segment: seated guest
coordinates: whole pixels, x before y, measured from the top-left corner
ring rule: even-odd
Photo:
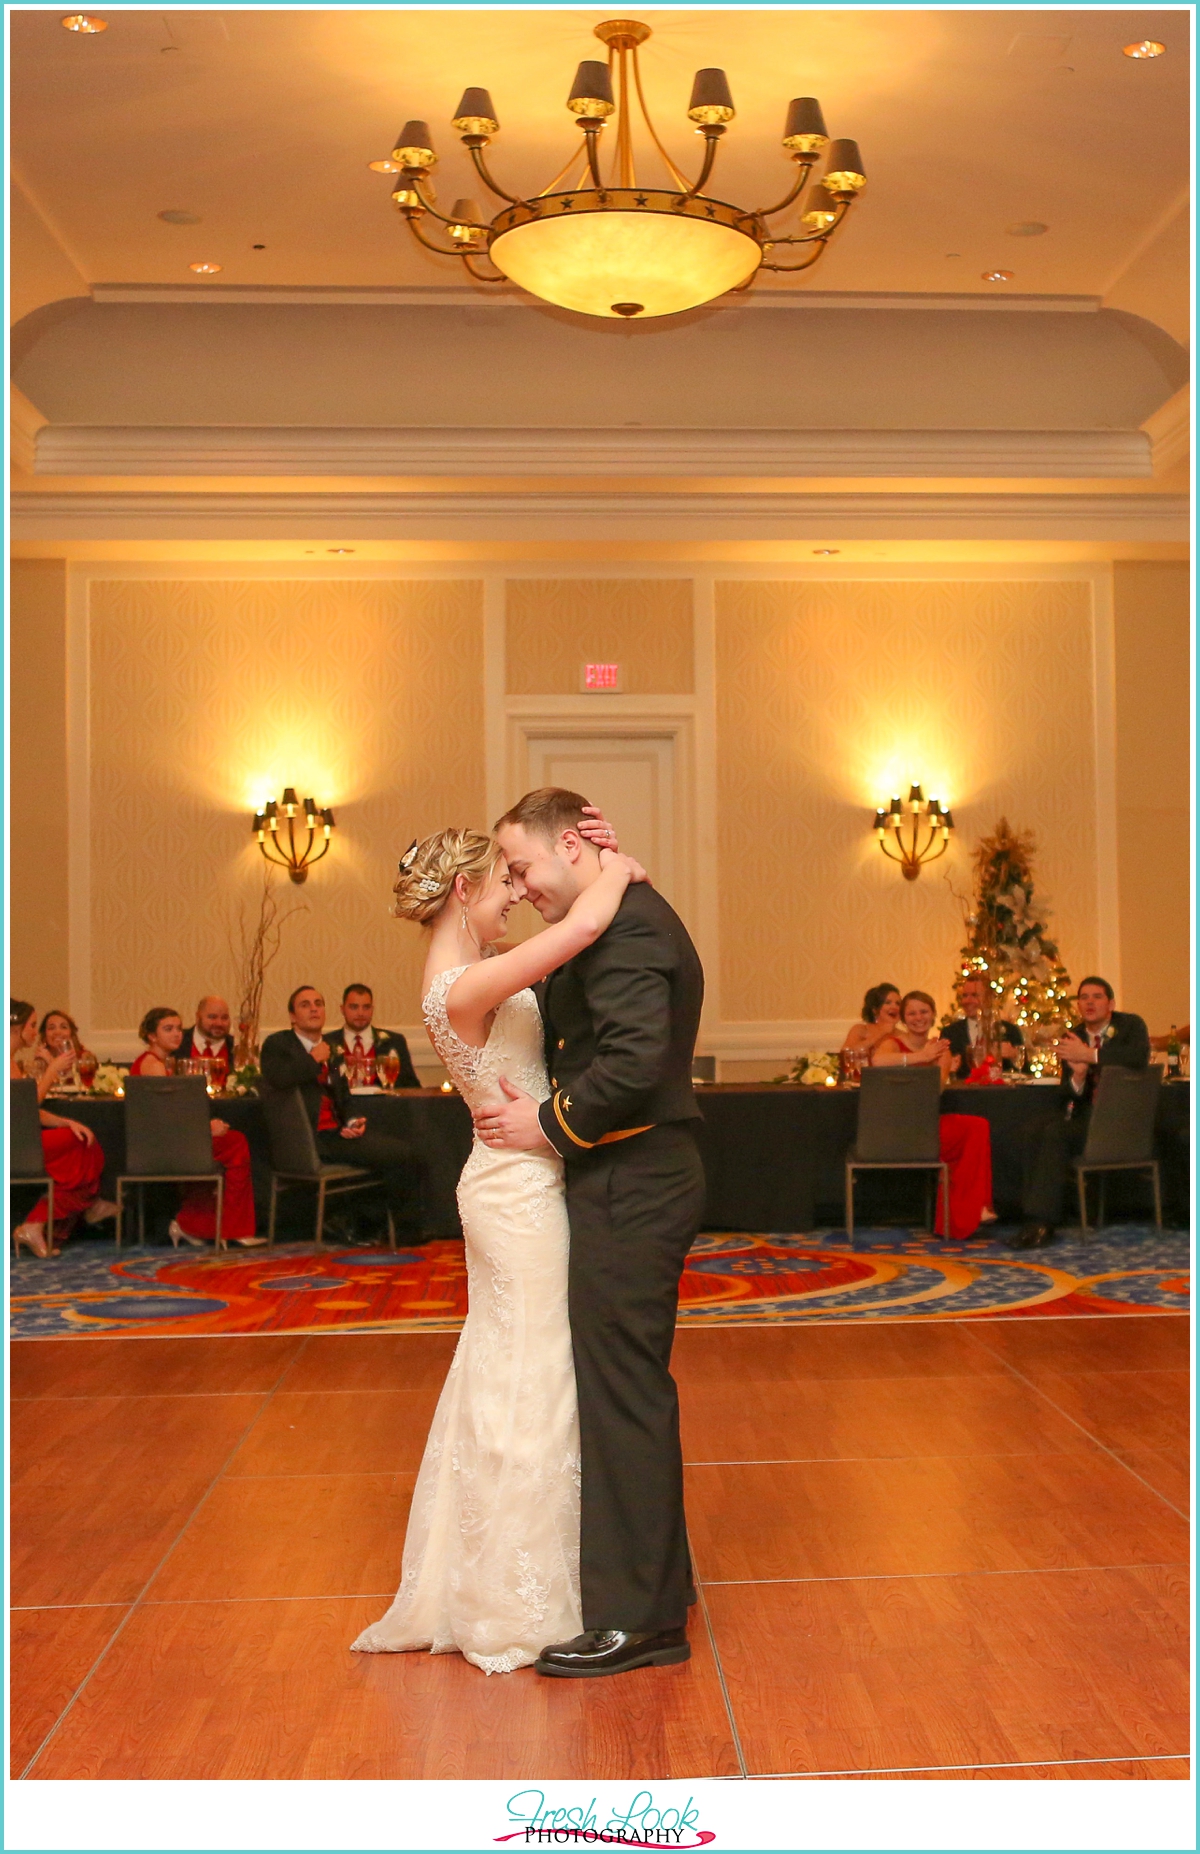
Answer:
[[[1114,991],[1108,980],[1091,975],[1080,982],[1077,993],[1078,1020],[1056,1045],[1062,1071],[1059,1092],[1059,1113],[1047,1125],[1030,1131],[1024,1154],[1022,1206],[1026,1221],[1012,1245],[1021,1249],[1045,1246],[1054,1240],[1056,1226],[1061,1219],[1063,1191],[1070,1174],[1071,1161],[1082,1154],[1101,1067],[1112,1065],[1141,1070],[1149,1067],[1150,1043],[1146,1024],[1140,1016],[1113,1010]]]
[[[325,1000],[314,986],[300,986],[287,1001],[292,1028],[271,1034],[263,1043],[260,1058],[263,1083],[280,1091],[298,1087],[314,1131],[318,1150],[323,1162],[353,1165],[379,1173],[398,1235],[407,1243],[422,1241],[420,1206],[420,1170],[412,1150],[403,1139],[369,1129],[366,1120],[352,1115],[349,1085],[332,1060],[331,1044],[324,1038]]]
[[[952,1080],[968,1080],[974,1068],[987,1056],[983,1041],[982,1009],[985,995],[985,980],[981,977],[968,977],[962,981],[959,994],[962,1015],[946,1026],[944,1033],[952,1059],[950,1074]],[[1023,1046],[1024,1038],[1019,1026],[1005,1019],[997,1025],[1000,1035],[1000,1053],[1003,1069],[1011,1069],[1014,1050]]]
[[[899,988],[889,983],[881,983],[868,990],[864,998],[860,1022],[852,1025],[842,1046],[844,1051],[860,1055],[865,1060],[872,1049],[895,1029],[899,1019],[901,994]]]
[[[76,1023],[67,1012],[52,1009],[43,1016],[40,1027],[40,1037],[41,1049],[38,1056],[54,1055],[70,1050],[74,1062],[85,1056],[91,1056],[82,1043]]]
[[[43,1259],[60,1251],[56,1244],[63,1242],[80,1213],[90,1225],[115,1216],[117,1206],[97,1196],[105,1155],[91,1130],[86,1125],[39,1108],[44,1171],[55,1182],[55,1226],[47,1238],[48,1199],[42,1198],[12,1234],[18,1250],[24,1246]],[[10,1000],[10,1075],[15,1079],[28,1079],[27,1069],[18,1059],[19,1052],[32,1050],[38,1039],[38,1023],[33,1005],[21,1000]],[[71,1068],[76,1058],[74,1049],[69,1047],[49,1057],[37,1079],[39,1105],[56,1081]]]
[[[222,1219],[222,1238],[246,1247],[262,1245],[266,1239],[257,1236],[249,1147],[246,1137],[215,1117],[210,1120],[214,1156],[225,1174]],[[166,1075],[172,1073],[184,1040],[181,1015],[168,1007],[155,1007],[144,1016],[138,1034],[147,1047],[131,1066],[130,1075]],[[181,1240],[197,1248],[216,1238],[216,1192],[214,1186],[198,1181],[184,1187],[178,1211],[168,1230],[177,1249]]]
[[[939,1121],[939,1149],[942,1160],[949,1165],[950,1177],[948,1233],[953,1240],[964,1240],[976,1234],[981,1224],[995,1221],[992,1199],[990,1128],[985,1118],[972,1115],[942,1114]],[[930,1036],[937,1014],[936,1004],[928,994],[914,990],[901,999],[899,1026],[873,1048],[870,1060],[874,1067],[940,1065],[944,1084],[952,1061],[947,1040]],[[941,1235],[947,1234],[946,1208],[939,1194],[936,1230]]]
[[[201,999],[197,1006],[194,1026],[185,1031],[177,1055],[184,1059],[206,1059],[212,1062],[214,1083],[222,1085],[234,1065],[234,1040],[231,1033],[231,1015],[228,1003],[218,996],[210,995]]]
[[[395,1051],[401,1063],[396,1085],[401,1088],[420,1088],[420,1083],[414,1070],[406,1039],[401,1033],[373,1026],[374,999],[370,987],[357,982],[347,987],[343,993],[341,1007],[344,1028],[331,1031],[327,1037],[333,1061],[344,1067],[343,1057],[354,1060],[365,1066],[373,1059],[377,1073],[380,1060],[389,1051]]]

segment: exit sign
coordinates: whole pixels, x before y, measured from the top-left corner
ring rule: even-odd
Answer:
[[[621,666],[617,663],[586,663],[582,666],[581,677],[581,689],[585,692],[605,692],[610,693],[621,692]]]

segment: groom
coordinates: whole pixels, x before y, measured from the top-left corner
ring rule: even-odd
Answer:
[[[691,1578],[684,1518],[677,1390],[669,1369],[681,1270],[703,1214],[704,1177],[691,1123],[698,1118],[690,1071],[703,993],[701,962],[681,921],[651,885],[630,885],[612,924],[592,946],[549,976],[540,996],[552,1093],[542,1106],[503,1080],[508,1105],[475,1114],[477,1129],[488,1145],[535,1152],[551,1148],[564,1159],[570,1232],[569,1311],[578,1394],[582,1468],[580,1570],[584,1634],[544,1649],[536,1665],[541,1674],[585,1678],[689,1659],[685,1625]],[[495,825],[517,898],[528,899],[547,922],[557,922],[600,873],[599,852],[578,833],[587,800],[558,787],[529,793]]]

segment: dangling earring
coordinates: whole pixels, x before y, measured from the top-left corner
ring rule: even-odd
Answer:
[[[461,926],[463,931],[470,935],[470,930],[467,905],[464,900],[461,905]]]

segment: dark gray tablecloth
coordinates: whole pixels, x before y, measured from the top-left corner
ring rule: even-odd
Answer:
[[[708,1182],[706,1228],[787,1233],[843,1223],[844,1155],[853,1141],[857,1110],[857,1091],[796,1086],[716,1085],[696,1090],[702,1117],[696,1128]],[[459,1096],[423,1090],[355,1097],[370,1124],[409,1140],[425,1165],[424,1226],[441,1237],[460,1234],[454,1188],[471,1146],[469,1110]],[[1021,1085],[946,1089],[942,1111],[983,1115],[991,1126],[995,1206],[1004,1219],[1019,1216],[1020,1152],[1026,1129],[1060,1111],[1054,1089]],[[1165,1210],[1169,1220],[1186,1225],[1188,1213],[1190,1084],[1164,1085],[1159,1112],[1158,1153],[1162,1163]],[[104,1147],[107,1162],[102,1191],[111,1196],[124,1159],[124,1106],[117,1098],[50,1101],[51,1108],[90,1124]],[[921,1214],[921,1185],[913,1176],[865,1174],[857,1185],[858,1221]],[[214,1101],[213,1114],[244,1133],[249,1141],[263,1226],[269,1185],[269,1158],[263,1112],[256,1096]],[[1137,1178],[1114,1180],[1109,1187],[1109,1217],[1147,1215],[1148,1191]],[[312,1228],[311,1193],[297,1191],[282,1198],[280,1235],[306,1236]],[[169,1193],[158,1220],[169,1214]]]

